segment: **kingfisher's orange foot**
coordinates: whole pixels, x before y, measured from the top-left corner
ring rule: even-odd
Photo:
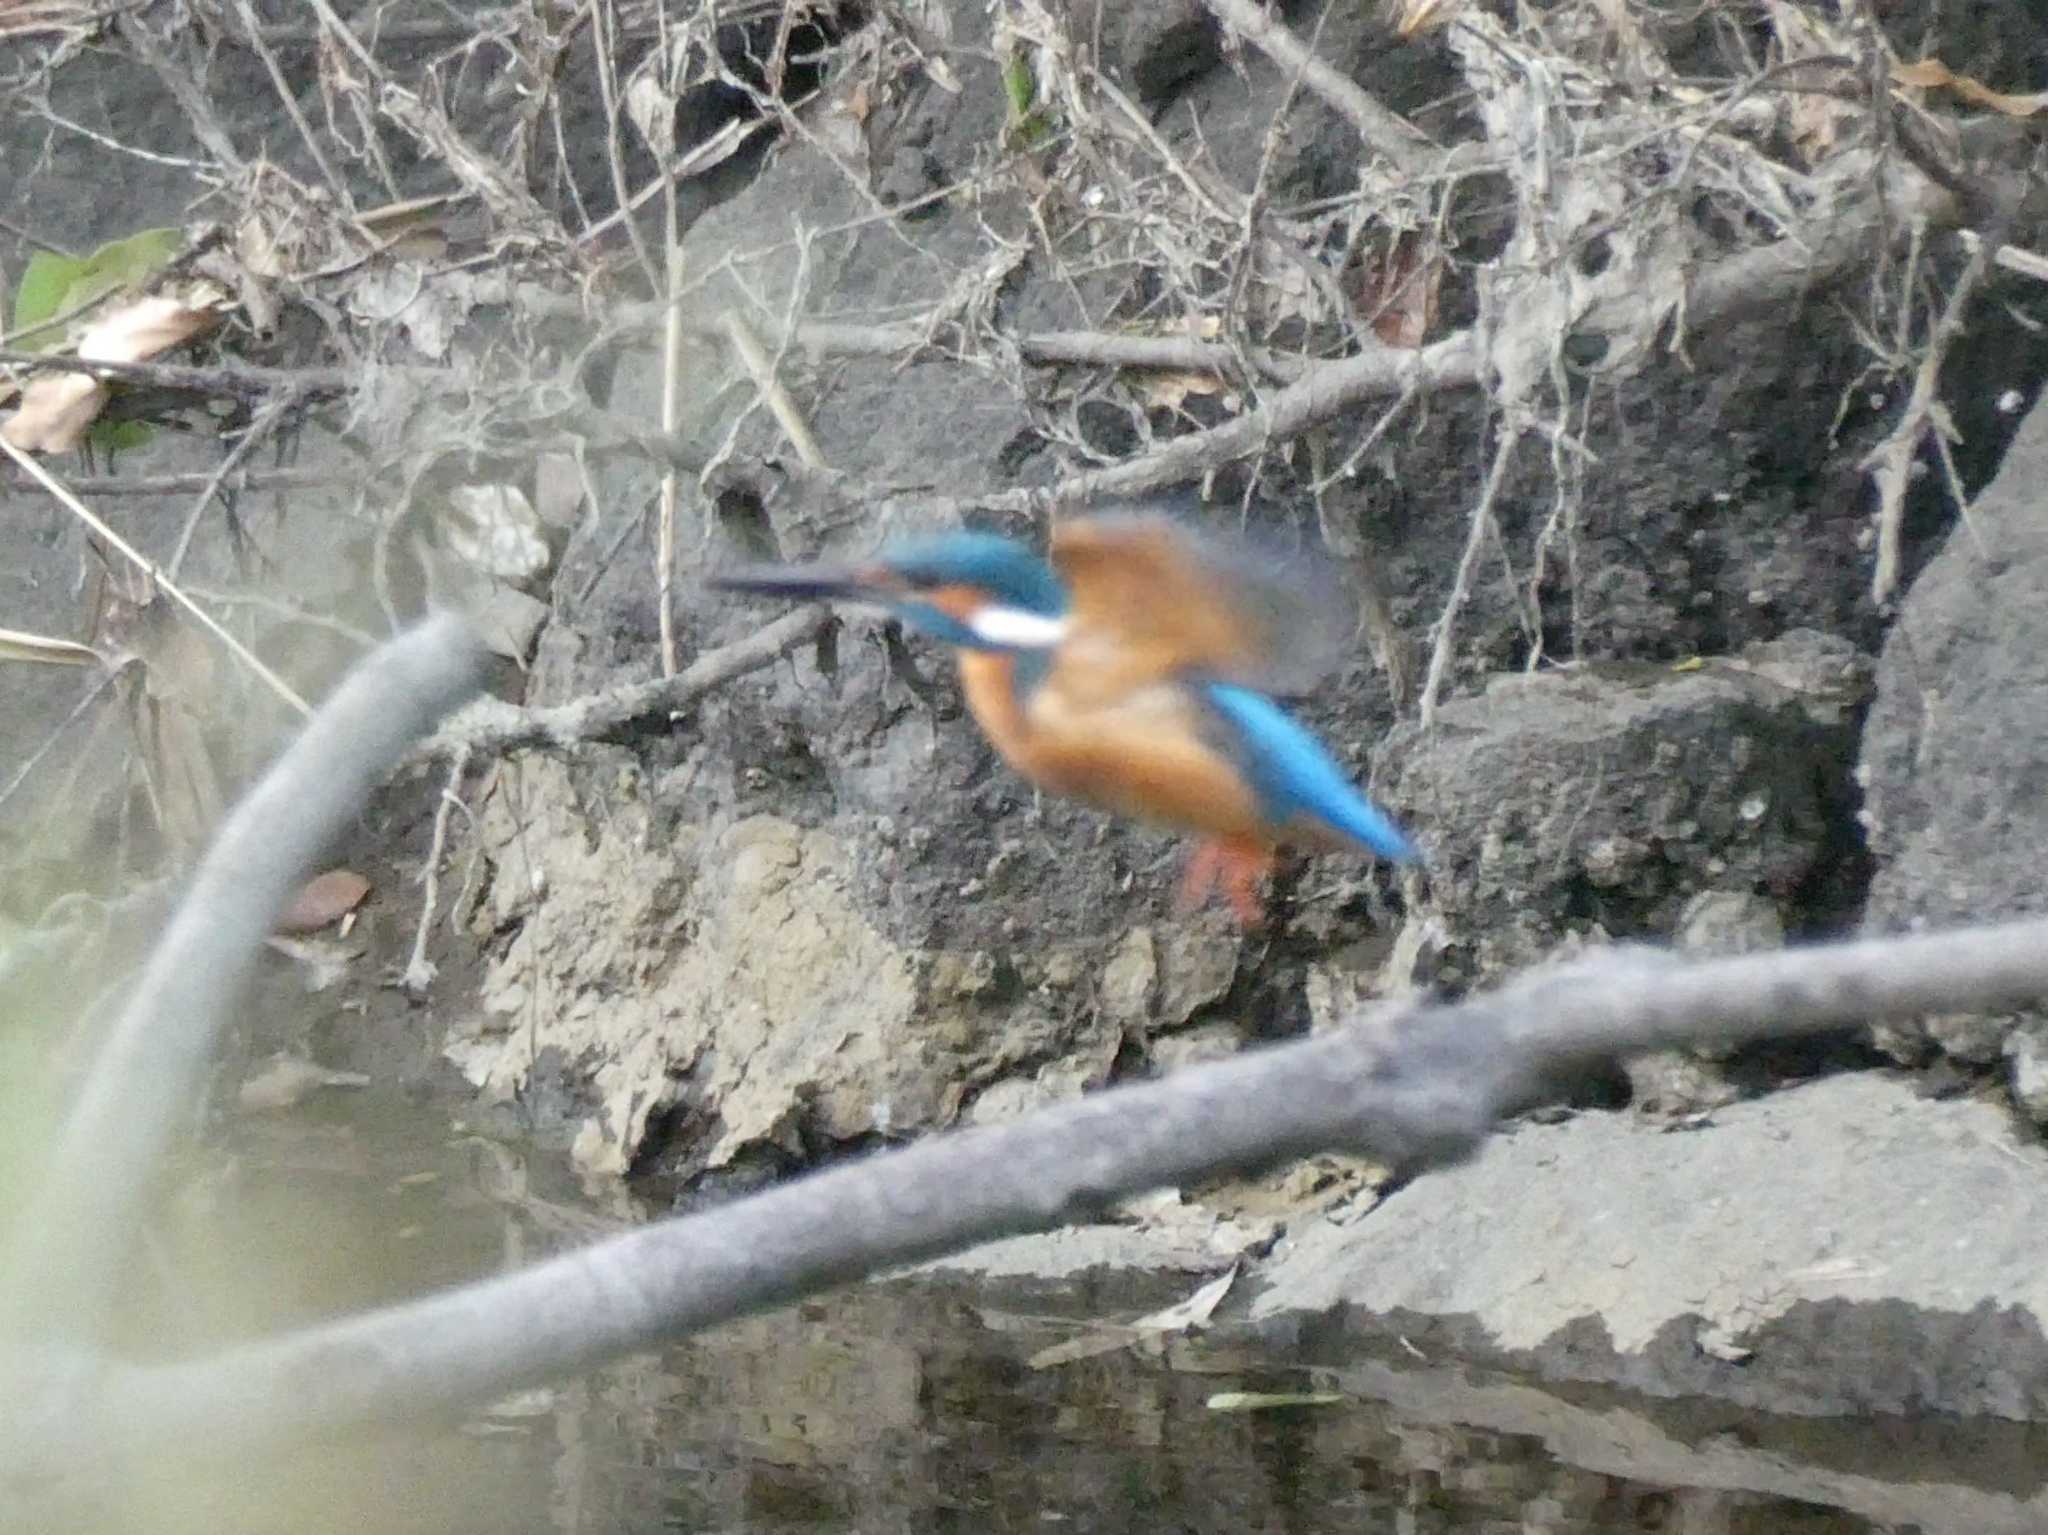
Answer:
[[[1198,844],[1188,860],[1176,906],[1185,915],[1200,908],[1212,892],[1220,887],[1243,927],[1253,930],[1264,925],[1265,913],[1259,887],[1276,862],[1274,849],[1240,839],[1209,839]]]

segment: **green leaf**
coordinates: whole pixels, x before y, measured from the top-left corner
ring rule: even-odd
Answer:
[[[61,311],[65,292],[88,270],[85,261],[47,251],[36,251],[24,268],[16,294],[10,330],[17,333],[42,323]],[[15,344],[29,350],[43,350],[62,338],[59,330],[36,335],[16,337]]]
[[[1002,78],[1012,121],[1022,119],[1029,112],[1036,94],[1035,75],[1029,58],[1020,51],[1012,56],[1003,67]]]
[[[185,246],[182,232],[175,228],[153,228],[105,244],[83,259],[38,250],[27,264],[17,290],[11,331],[18,332],[40,325],[121,287],[139,286],[177,257]],[[46,350],[65,338],[62,328],[55,328],[16,339],[28,350]]]
[[[157,430],[146,421],[130,420],[98,421],[90,428],[89,437],[92,445],[112,457],[116,453],[130,449],[138,449],[152,442]]]
[[[184,248],[184,236],[178,228],[167,227],[144,230],[102,246],[86,259],[86,267],[92,275],[108,279],[110,286],[137,286],[174,260]]]

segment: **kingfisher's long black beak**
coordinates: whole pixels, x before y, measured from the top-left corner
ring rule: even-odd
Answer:
[[[710,588],[798,600],[884,600],[902,590],[901,580],[884,565],[870,564],[857,566],[760,564],[739,566],[713,574],[706,583]]]

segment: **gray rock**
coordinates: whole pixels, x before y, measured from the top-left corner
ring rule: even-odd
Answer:
[[[1457,840],[1430,838],[1428,915],[1442,926],[1450,949],[1440,968],[1473,981],[1546,959],[1566,939],[1657,937],[1733,917],[1696,904],[1707,894],[1742,903],[1740,927],[1751,936],[1783,927],[1782,915],[1828,855],[1852,741],[1845,724],[1817,718],[1808,698],[1839,685],[1839,656],[1817,645],[1813,668],[1770,676],[1740,663],[1708,663],[1691,669],[1602,667],[1499,680],[1485,695],[1447,703],[1431,731],[1405,726],[1389,740],[1376,782],[1424,828],[1456,828]]]
[[[1722,1110],[1698,1133],[1662,1133],[1630,1115],[1590,1114],[1493,1138],[1473,1161],[1402,1187],[1355,1225],[1306,1227],[1267,1264],[1253,1316],[1285,1330],[1336,1324],[1559,1379],[1619,1384],[1657,1394],[1719,1396],[1762,1410],[1808,1414],[1933,1411],[2033,1419],[2048,1415],[2048,1150],[2014,1144],[2009,1117],[1980,1100],[1927,1101],[1887,1075],[1843,1074]]]
[[[2022,425],[1998,476],[1912,586],[1884,649],[1862,746],[1863,820],[1876,865],[1865,923],[1881,933],[2048,911],[2040,861],[2048,838],[2048,601],[2048,518],[2044,518],[2041,487],[2048,472],[2048,414],[2037,406]],[[2009,1081],[2024,1111],[2042,1123],[2032,1064],[2039,1047],[2033,1039],[2009,1041],[2015,1018],[1942,1016],[1873,1030],[1878,1047],[1909,1063],[1934,1052],[1981,1069],[2009,1059]]]

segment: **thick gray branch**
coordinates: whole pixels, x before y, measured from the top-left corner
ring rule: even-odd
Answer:
[[[61,1127],[35,1201],[24,1215],[0,1282],[6,1339],[91,1345],[97,1335],[170,1139],[197,1106],[215,1040],[226,1024],[241,983],[278,913],[325,846],[350,821],[409,744],[478,685],[482,652],[460,620],[438,617],[384,647],[360,665],[223,825]]]
[[[1335,1146],[1415,1169],[1468,1155],[1502,1113],[1545,1097],[1559,1080],[1611,1056],[1688,1043],[1793,1034],[1929,1010],[2002,1010],[2048,995],[2048,920],[1948,934],[1875,940],[1685,965],[1643,949],[1622,949],[1455,1006],[1410,1008],[1393,1017],[1059,1106],[1011,1124],[951,1135],[812,1176],[719,1209],[632,1232],[522,1272],[186,1366],[126,1372],[99,1415],[73,1424],[81,1453],[158,1446],[169,1436],[222,1451],[477,1401],[741,1315],[994,1237],[1048,1228],[1098,1210],[1117,1197]]]

